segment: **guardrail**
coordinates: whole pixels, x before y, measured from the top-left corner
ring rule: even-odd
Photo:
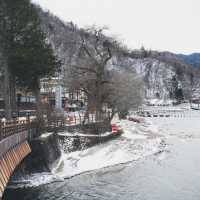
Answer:
[[[26,131],[32,127],[35,122],[31,122],[27,120],[21,120],[19,121],[15,120],[11,120],[13,121],[0,122],[0,141],[10,136]]]
[[[2,156],[8,151],[14,147],[24,142],[28,139],[28,131],[25,131],[18,133],[10,136],[1,140],[0,143],[0,157]]]
[[[146,117],[155,118],[155,117],[162,118],[200,118],[200,111],[198,110],[160,110],[162,109],[158,110],[157,109],[155,110],[140,110],[132,112],[132,114],[142,117]]]
[[[96,120],[96,114],[94,113],[88,113],[87,117],[82,113],[70,113],[68,116],[64,117],[55,117],[49,119],[45,118],[44,117],[44,121],[37,121],[36,117],[32,116],[30,119],[30,117],[24,118],[17,118],[14,120],[8,121],[4,121],[0,120],[0,141],[4,139],[13,135],[15,135],[25,131],[28,131],[28,137],[30,140],[34,137],[36,137],[43,133],[41,132],[51,131],[55,132],[66,127],[72,126],[81,125],[84,123],[84,125],[90,124],[94,124],[103,122],[103,120],[100,120],[101,119],[106,118],[104,117],[109,116],[110,113],[105,113],[100,116],[100,119]]]
[[[81,113],[71,113],[67,116],[66,117],[66,122],[65,120],[66,125],[70,126],[71,125],[76,125],[87,124],[96,123],[104,121],[104,119],[109,118],[110,118],[111,114],[110,112],[100,113],[98,117],[98,118],[97,120],[97,116],[95,112],[93,113],[88,113],[88,115],[84,115],[86,114],[83,112]]]
[[[20,134],[24,132],[27,132],[28,138],[30,140],[35,137],[40,136],[43,132],[51,130],[52,131],[56,131],[56,129],[58,129],[62,127],[64,127],[65,123],[62,119],[57,119],[46,121],[46,123],[44,119],[44,123],[40,128],[40,123],[38,122],[36,118],[32,120],[30,120],[29,118],[26,120],[14,120],[2,122],[0,120],[0,141],[1,141],[11,136]]]

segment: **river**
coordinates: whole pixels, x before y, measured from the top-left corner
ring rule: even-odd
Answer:
[[[65,172],[65,179],[54,182],[33,187],[21,188],[8,188],[5,193],[3,200],[83,200],[200,200],[200,121],[198,115],[191,115],[192,110],[189,115],[183,118],[156,118],[152,119],[153,123],[157,125],[157,134],[152,137],[142,138],[141,134],[134,142],[130,142],[130,132],[126,139],[122,137],[98,147],[94,147],[82,154],[65,155],[64,159],[69,160],[61,165],[60,173]],[[76,160],[73,164],[73,168],[68,166],[72,164],[72,160]],[[87,162],[88,172],[86,172],[85,164]],[[104,162],[105,166],[100,164],[98,161]],[[158,145],[159,138],[162,145]],[[71,173],[71,177],[66,175]],[[139,145],[142,141],[143,145]],[[113,163],[109,163],[111,159]]]

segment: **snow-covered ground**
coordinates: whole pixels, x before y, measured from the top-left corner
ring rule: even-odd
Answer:
[[[153,124],[146,120],[144,123],[139,124],[126,120],[122,120],[117,123],[124,129],[124,134],[119,138],[93,147],[82,151],[78,151],[67,154],[63,154],[61,160],[60,166],[56,169],[54,171],[58,176],[63,177],[70,177],[84,172],[98,169],[118,164],[128,162],[142,158],[148,155],[154,154],[160,150],[162,140],[162,136],[158,134],[158,130]]]
[[[151,119],[155,125],[156,123],[159,127],[160,132],[167,138],[171,137],[175,137],[184,139],[188,138],[199,138],[200,140],[200,112],[198,113],[195,113],[195,111],[193,116],[191,112],[189,112],[188,115],[188,117],[180,118],[151,118]]]
[[[159,107],[161,108],[155,107],[146,107],[146,109],[151,110],[157,110],[158,112],[162,112],[163,110],[171,115],[170,116],[166,118],[162,117],[154,117],[150,118],[150,119],[155,126],[157,126],[158,130],[166,137],[170,137],[175,136],[179,138],[188,137],[192,138],[190,137],[197,138],[196,137],[200,138],[200,131],[199,133],[200,127],[200,110],[195,110],[191,109],[189,104],[180,104],[182,105],[171,107],[173,106],[165,107]]]
[[[126,120],[121,121],[115,122],[123,128],[124,132],[121,136],[113,140],[97,145],[85,150],[81,151],[72,152],[67,154],[63,152],[59,163],[55,169],[53,169],[52,174],[46,173],[34,174],[21,180],[22,184],[17,185],[19,186],[28,187],[36,186],[47,183],[57,181],[61,181],[65,178],[67,178],[86,172],[103,168],[119,164],[137,160],[156,153],[161,151],[163,147],[163,138],[156,126],[154,126],[152,122],[148,120],[145,120],[141,123],[137,123]]]
[[[58,181],[62,181],[64,180],[52,173],[44,172],[40,173],[36,173],[29,175],[26,176],[22,178],[23,177],[15,179],[17,180],[12,179],[10,185],[7,187],[12,188],[20,188],[31,187],[35,187],[46,184]]]
[[[81,151],[72,152],[67,154],[63,152],[60,160],[56,168],[53,169],[52,173],[33,174],[23,179],[22,182],[23,187],[26,186],[36,186],[56,181],[61,181],[67,178],[86,172],[103,168],[123,163],[131,162],[162,151],[165,145],[165,142],[168,138],[173,140],[174,136],[182,141],[195,138],[200,138],[199,132],[200,128],[199,117],[200,119],[200,111],[190,109],[187,103],[176,107],[146,107],[148,110],[155,109],[162,112],[164,110],[169,112],[173,111],[176,113],[183,112],[185,113],[184,117],[173,117],[163,118],[159,117],[153,118],[141,118],[141,123],[138,123],[127,120],[122,120],[120,121],[116,119],[112,122],[120,126],[125,132],[119,137],[113,140],[92,147]],[[70,133],[65,132],[60,135],[70,135]],[[51,133],[47,133],[41,137],[45,137]],[[79,133],[76,133],[76,135],[83,136]],[[163,154],[158,154],[162,157]],[[105,133],[106,135],[111,133]]]
[[[146,101],[148,105],[157,106],[168,106],[173,104],[173,101],[169,99],[150,99]]]
[[[56,195],[63,199],[68,198],[70,193],[70,199],[76,199],[80,197],[83,199],[132,199],[134,194],[134,199],[153,199],[158,200],[163,199],[167,200],[172,199],[180,200],[185,199],[199,200],[199,184],[200,176],[199,172],[200,164],[200,111],[191,110],[183,105],[169,108],[169,112],[174,109],[177,112],[185,111],[184,117],[169,117],[165,118],[161,117],[149,118],[145,118],[143,123],[138,124],[130,121],[125,120],[116,122],[124,128],[125,132],[121,137],[103,144],[93,147],[84,151],[79,151],[68,154],[63,154],[59,164],[52,174],[38,174],[31,176],[28,180],[32,179],[28,185],[31,186],[43,184],[55,181],[62,181],[66,177],[70,177],[84,172],[135,160],[139,160],[139,162],[130,162],[125,165],[106,168],[73,178],[62,183],[58,183],[43,187],[39,187],[38,192],[40,196],[47,198]],[[27,189],[27,195],[31,191],[35,190]],[[161,106],[161,110],[166,108]],[[58,196],[62,193],[62,197]]]
[[[97,137],[97,135],[91,134],[85,134],[78,132],[72,133],[66,132],[62,132],[57,134],[60,136],[67,136],[72,137],[72,136],[87,137]],[[102,137],[105,137],[111,135],[109,134],[113,134],[111,132],[108,132],[104,133],[98,136]]]
[[[39,137],[43,138],[46,138],[53,134],[53,132],[48,132],[43,134]]]

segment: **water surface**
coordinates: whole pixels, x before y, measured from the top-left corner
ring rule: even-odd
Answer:
[[[158,131],[165,136],[164,139],[166,146],[153,154],[154,155],[149,155],[125,164],[120,164],[78,175],[60,182],[53,183],[36,187],[22,189],[8,189],[4,196],[4,200],[67,200],[151,200],[200,200],[200,121],[198,117],[190,117],[182,119],[178,118],[162,119],[155,119],[153,120],[159,127]],[[95,160],[90,160],[91,164],[92,165]],[[120,145],[119,140],[116,140],[117,144]],[[132,148],[130,144],[128,148]],[[130,151],[124,151],[128,153]]]

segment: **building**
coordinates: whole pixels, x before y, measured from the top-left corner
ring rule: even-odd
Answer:
[[[86,103],[86,98],[84,94],[81,90],[71,91],[67,88],[63,87],[62,82],[63,81],[59,78],[53,78],[49,79],[42,79],[41,82],[41,90],[42,100],[47,103],[53,108],[61,108],[65,110],[66,111],[76,111],[82,109]]]
[[[191,109],[200,110],[200,99],[198,98],[194,98],[190,101],[190,105]]]

